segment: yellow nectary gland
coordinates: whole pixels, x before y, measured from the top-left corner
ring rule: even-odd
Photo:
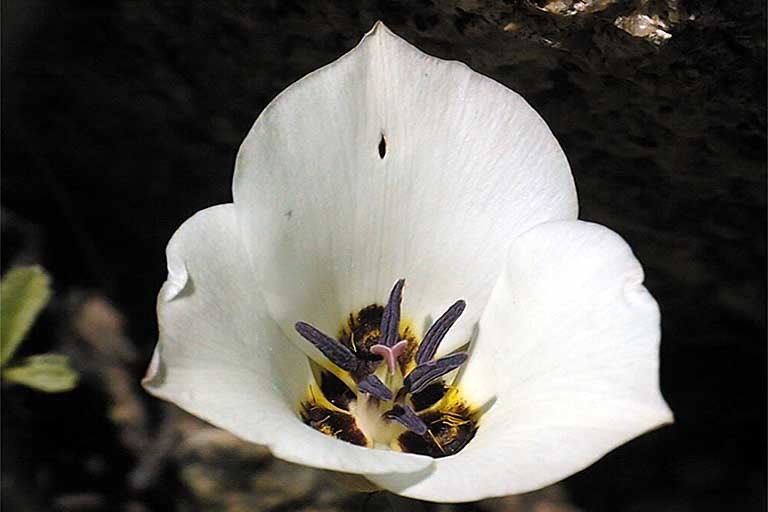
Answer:
[[[439,379],[415,394],[398,393],[403,384],[403,378],[416,366],[415,357],[420,343],[405,322],[400,322],[400,339],[408,341],[407,349],[398,358],[398,371],[393,375],[388,374],[380,359],[371,357],[371,367],[376,368],[375,373],[392,390],[395,400],[405,400],[427,426],[426,434],[419,435],[406,429],[398,423],[382,417],[383,412],[393,405],[389,401],[385,403],[362,392],[353,385],[360,376],[322,369],[316,373],[316,382],[310,385],[307,399],[300,404],[300,416],[306,424],[325,434],[355,444],[372,448],[387,447],[395,450],[432,456],[436,458],[451,455],[462,449],[473,437],[476,431],[479,411],[469,406],[461,397],[458,389]],[[345,326],[340,330],[337,341],[359,356],[370,354],[370,348],[379,342],[383,306],[371,305],[354,314],[350,314]]]

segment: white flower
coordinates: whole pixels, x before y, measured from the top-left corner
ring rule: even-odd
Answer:
[[[169,276],[158,297],[160,337],[145,383],[147,390],[247,440],[268,446],[275,456],[301,464],[360,475],[379,487],[405,496],[439,502],[459,502],[528,491],[550,484],[586,467],[617,446],[673,419],[658,386],[659,311],[643,284],[643,270],[624,240],[605,227],[577,220],[577,197],[567,160],[544,122],[519,95],[459,63],[440,60],[419,51],[378,23],[353,51],[285,89],[259,116],[239,151],[233,186],[234,202],[200,211],[181,226],[167,247]],[[448,310],[419,357],[424,367],[412,375],[419,343],[432,323]],[[445,363],[427,363],[468,347],[469,359],[460,353]]]

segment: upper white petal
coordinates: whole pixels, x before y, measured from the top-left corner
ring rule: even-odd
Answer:
[[[357,47],[337,61],[305,77],[281,93],[260,115],[239,151],[234,184],[235,204],[252,261],[259,270],[261,285],[273,316],[293,339],[298,340],[291,326],[298,320],[308,321],[333,336],[348,314],[372,303],[383,303],[395,279],[407,278],[403,312],[419,330],[458,298],[465,298],[469,307],[440,349],[445,352],[466,342],[499,274],[510,239],[544,220],[575,219],[577,212],[576,194],[567,160],[546,124],[519,95],[460,63],[445,61],[426,55],[378,24]],[[384,136],[387,154],[381,159],[378,147]]]
[[[303,424],[297,414],[298,404],[305,396],[310,377],[310,370],[306,356],[289,341],[268,314],[243,247],[233,204],[213,207],[199,212],[182,225],[167,246],[169,276],[158,297],[159,341],[144,384],[150,393],[173,402],[192,413],[251,442],[267,445],[276,456],[293,462],[345,472],[370,471],[376,473],[417,471],[430,465],[429,458],[360,447],[329,437]]]
[[[407,496],[437,501],[468,501],[494,496],[525,492],[556,482],[589,465],[609,451],[640,434],[672,420],[672,414],[661,395],[658,380],[660,329],[658,306],[643,285],[643,270],[626,243],[617,235],[603,226],[577,221],[540,224],[514,241],[505,269],[480,320],[478,338],[460,380],[460,389],[477,404],[493,404],[481,420],[475,439],[457,455],[436,461],[435,469],[417,481],[407,475],[388,475],[369,477],[376,484]]]

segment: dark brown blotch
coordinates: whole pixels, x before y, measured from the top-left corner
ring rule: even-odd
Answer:
[[[336,411],[308,402],[301,404],[301,416],[304,423],[317,430],[325,434],[350,443],[361,446],[368,446],[368,441],[365,435],[358,427],[355,418],[347,412]]]
[[[320,388],[324,396],[335,406],[345,410],[349,410],[349,403],[356,398],[355,394],[344,382],[331,372],[323,371],[321,374]]]
[[[418,414],[427,425],[428,429],[426,434],[421,436],[409,431],[402,434],[398,439],[400,447],[404,452],[426,455],[436,458],[452,455],[463,449],[476,433],[477,425],[469,410],[463,406],[456,406],[450,411],[432,411]]]
[[[435,404],[445,396],[450,387],[441,381],[437,381],[430,384],[420,392],[411,395],[411,400],[414,410],[421,411],[430,407]]]
[[[356,314],[350,314],[347,321],[347,325],[339,333],[338,340],[348,348],[359,355],[369,353],[370,347],[378,343],[380,338],[380,325],[383,313],[383,307],[379,305],[369,305]]]

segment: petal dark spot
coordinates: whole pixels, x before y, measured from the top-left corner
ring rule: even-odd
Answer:
[[[332,404],[341,409],[348,410],[350,402],[356,398],[355,394],[344,382],[331,372],[327,371],[323,371],[320,378],[320,388],[322,393]]]
[[[365,435],[358,427],[355,419],[351,414],[344,412],[336,411],[314,404],[307,402],[302,405],[301,415],[304,423],[325,434],[350,443],[362,446],[368,446],[368,441]]]
[[[398,443],[404,452],[426,455],[436,458],[448,456],[459,452],[475,435],[477,427],[468,410],[460,408],[449,412],[439,411],[426,412],[419,415],[422,420],[427,426],[427,432],[423,435],[418,435],[410,431],[403,433],[398,439]]]
[[[417,411],[421,411],[435,404],[444,397],[449,388],[445,383],[438,381],[430,384],[420,392],[414,393],[411,397],[411,401],[415,410]]]

